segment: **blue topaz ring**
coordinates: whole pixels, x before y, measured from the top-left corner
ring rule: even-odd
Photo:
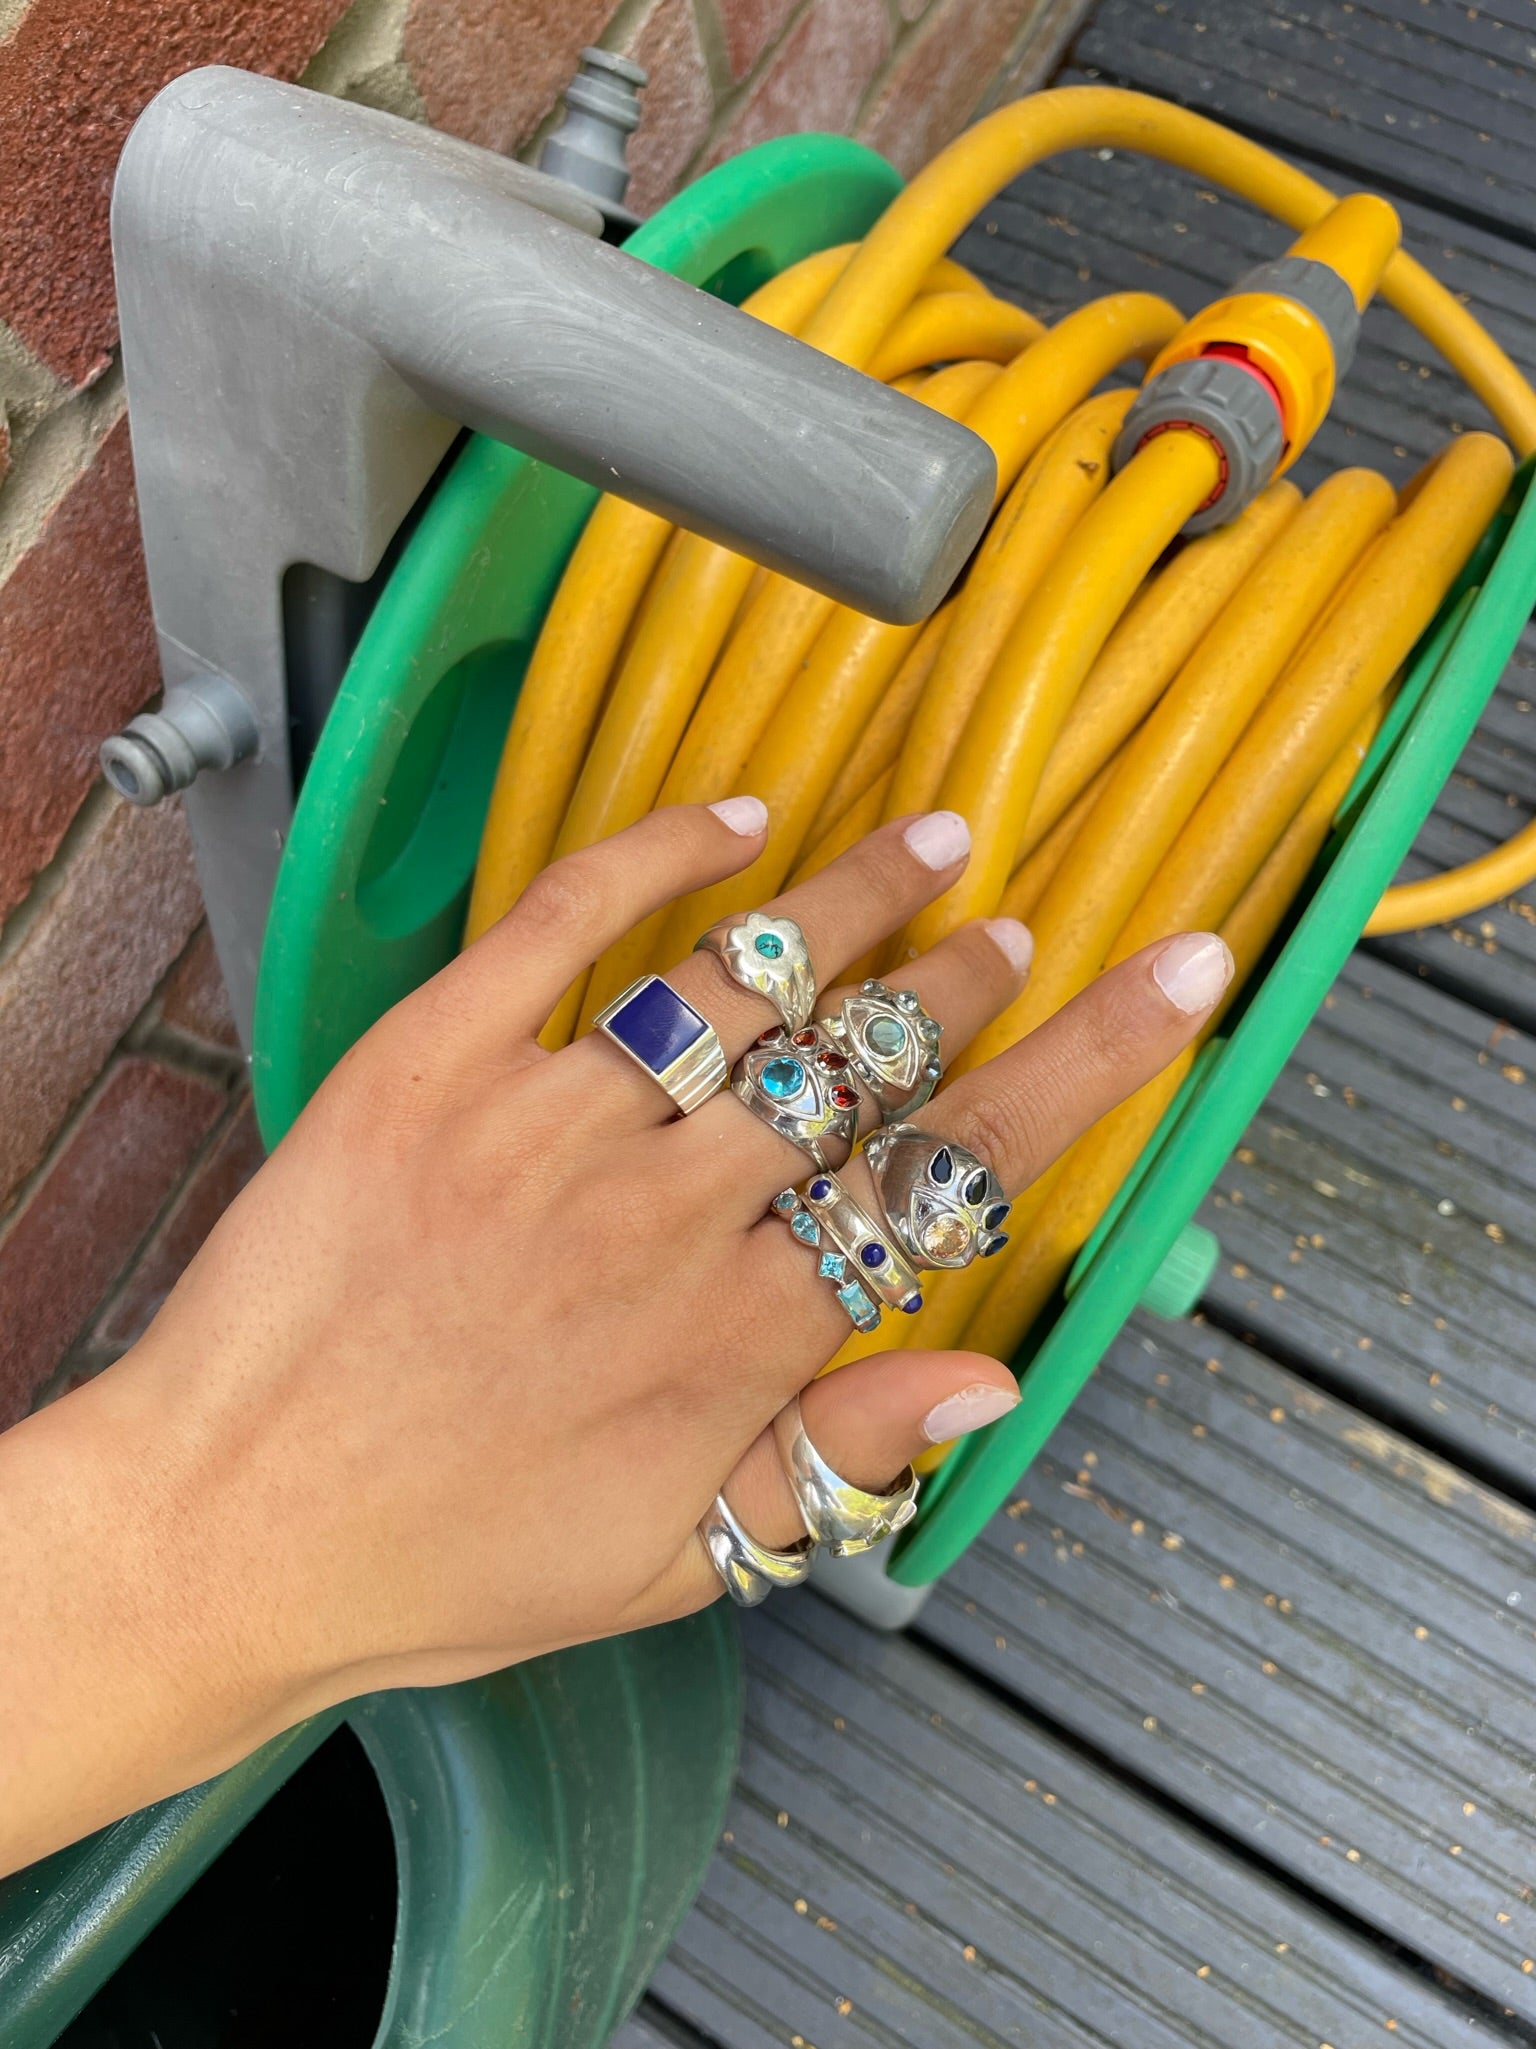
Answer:
[[[976,1258],[994,1255],[1009,1241],[1002,1228],[1011,1207],[991,1170],[967,1148],[910,1124],[893,1124],[871,1135],[864,1151],[883,1215],[915,1267],[925,1270],[965,1268]]]
[[[826,1462],[805,1432],[798,1396],[775,1417],[773,1429],[780,1460],[793,1491],[808,1535],[834,1559],[862,1554],[897,1533],[915,1518],[919,1481],[910,1464],[879,1494],[861,1489],[842,1479]]]
[[[783,1550],[762,1545],[743,1528],[722,1495],[717,1497],[698,1527],[698,1533],[711,1562],[732,1600],[742,1607],[756,1607],[775,1589],[799,1585],[808,1575],[817,1545],[809,1535]]]
[[[810,1025],[792,1033],[779,1026],[764,1032],[731,1072],[731,1090],[762,1121],[808,1154],[818,1167],[826,1168],[828,1143],[840,1147],[839,1164],[852,1150],[858,1136],[863,1100],[852,1080],[848,1058],[820,1025]]]
[[[648,974],[630,985],[598,1014],[593,1024],[662,1087],[682,1114],[696,1110],[724,1086],[728,1071],[723,1049],[714,1028],[661,977]]]
[[[890,1232],[881,1230],[849,1194],[835,1174],[828,1172],[813,1176],[801,1190],[785,1189],[773,1198],[770,1208],[787,1222],[793,1235],[817,1255],[818,1274],[832,1283],[838,1301],[859,1331],[878,1328],[882,1304],[912,1314],[921,1308],[923,1300],[917,1274]]]
[[[847,1054],[854,1073],[879,1110],[883,1123],[907,1120],[930,1099],[943,1073],[938,1048],[943,1026],[927,1013],[913,990],[894,991],[880,980],[866,980],[856,993],[844,999],[837,1018],[826,1020],[826,1028],[840,1049]]]
[[[696,942],[694,950],[713,953],[739,985],[766,998],[776,1008],[787,1031],[801,1030],[810,1020],[817,993],[816,982],[804,933],[796,921],[755,911],[723,928],[713,928]]]

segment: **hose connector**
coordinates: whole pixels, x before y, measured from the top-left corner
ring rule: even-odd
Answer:
[[[611,230],[628,231],[639,225],[639,217],[624,205],[630,176],[626,153],[628,140],[642,118],[638,93],[648,82],[647,70],[629,59],[593,46],[580,51],[580,68],[564,91],[565,118],[547,137],[539,155],[539,169],[588,195],[601,209]]]
[[[106,779],[123,799],[145,808],[190,785],[203,769],[224,770],[255,753],[260,737],[256,719],[244,694],[224,675],[208,674],[191,683],[168,688],[159,711],[141,714],[100,746],[99,757]]]
[[[1353,360],[1361,314],[1397,246],[1400,230],[1394,209],[1370,195],[1352,195],[1336,205],[1283,256],[1250,272],[1231,294],[1198,312],[1157,356],[1117,438],[1113,464],[1122,468],[1151,435],[1182,426],[1207,435],[1223,456],[1223,475],[1216,494],[1186,525],[1186,533],[1198,533],[1231,520],[1305,449],[1329,410],[1338,379]]]

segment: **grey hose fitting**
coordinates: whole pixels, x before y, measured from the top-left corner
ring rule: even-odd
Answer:
[[[1352,364],[1360,330],[1360,317],[1350,285],[1330,265],[1315,259],[1287,255],[1252,269],[1233,287],[1233,294],[1270,293],[1296,301],[1313,314],[1326,330],[1332,350],[1336,383],[1341,381]]]
[[[138,715],[120,732],[102,743],[99,756],[105,777],[121,797],[138,806],[151,806],[174,792],[188,787],[203,768],[226,769],[255,752],[259,730],[249,705],[237,686],[223,676],[209,673],[194,683],[168,689],[159,711]]]
[[[649,79],[645,69],[631,60],[593,46],[580,51],[581,67],[564,92],[565,117],[541,146],[539,169],[592,197],[611,225],[632,229],[639,218],[623,205],[630,176],[626,155],[627,141],[642,117],[638,95]]]
[[[1144,387],[1128,412],[1114,446],[1112,464],[1118,473],[1151,435],[1184,425],[1205,434],[1219,448],[1224,470],[1216,495],[1187,521],[1182,531],[1191,537],[1231,521],[1269,482],[1284,450],[1283,426],[1275,403],[1253,375],[1228,358],[1196,358],[1169,366]]]

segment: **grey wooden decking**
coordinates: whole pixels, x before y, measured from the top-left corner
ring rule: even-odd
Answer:
[[[620,2049],[960,2049],[960,2045],[1359,2049],[1368,2044],[1536,2043],[1536,1371],[1536,903],[1511,902],[1457,928],[1374,944],[1357,953],[1204,1207],[1224,1260],[1195,1322],[1133,1325],[984,1538],[946,1579],[907,1638],[881,1639],[806,1593],[749,1618],[749,1724],[739,1790],[714,1870]],[[1230,121],[1347,186],[1373,185],[1401,202],[1409,240],[1527,366],[1536,365],[1536,5],[1435,0],[1100,0],[1064,74],[1151,89]],[[1153,287],[1192,309],[1287,237],[1192,179],[1130,158],[1090,156],[1033,171],[989,210],[959,251],[995,286],[1048,317],[1108,288]],[[1483,423],[1480,410],[1394,313],[1373,308],[1354,370],[1299,480],[1364,461],[1401,480],[1451,431]],[[1415,875],[1470,857],[1527,820],[1536,801],[1536,633],[1528,636],[1408,864]]]

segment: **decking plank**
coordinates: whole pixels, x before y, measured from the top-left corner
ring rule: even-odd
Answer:
[[[1304,1884],[1529,2022],[1536,2017],[1536,1841],[1529,1822],[1536,1774],[1536,1705],[1530,1686],[1536,1582],[1536,1515],[1225,1334],[1188,1324],[1132,1330],[1119,1342],[1006,1511],[939,1588],[919,1622],[921,1633]]]
[[[1468,2020],[1455,1996],[1224,1851],[910,1640],[878,1637],[810,1594],[777,1602],[747,1620],[748,1723],[741,1778],[722,1847],[700,1901],[656,1979],[656,1996],[728,2049],[765,2049],[798,2039],[819,2049],[1085,2048],[1089,2045],[1271,2049],[1321,2041],[1354,2049],[1395,2020],[1394,2040],[1425,2044],[1467,2040]]]

